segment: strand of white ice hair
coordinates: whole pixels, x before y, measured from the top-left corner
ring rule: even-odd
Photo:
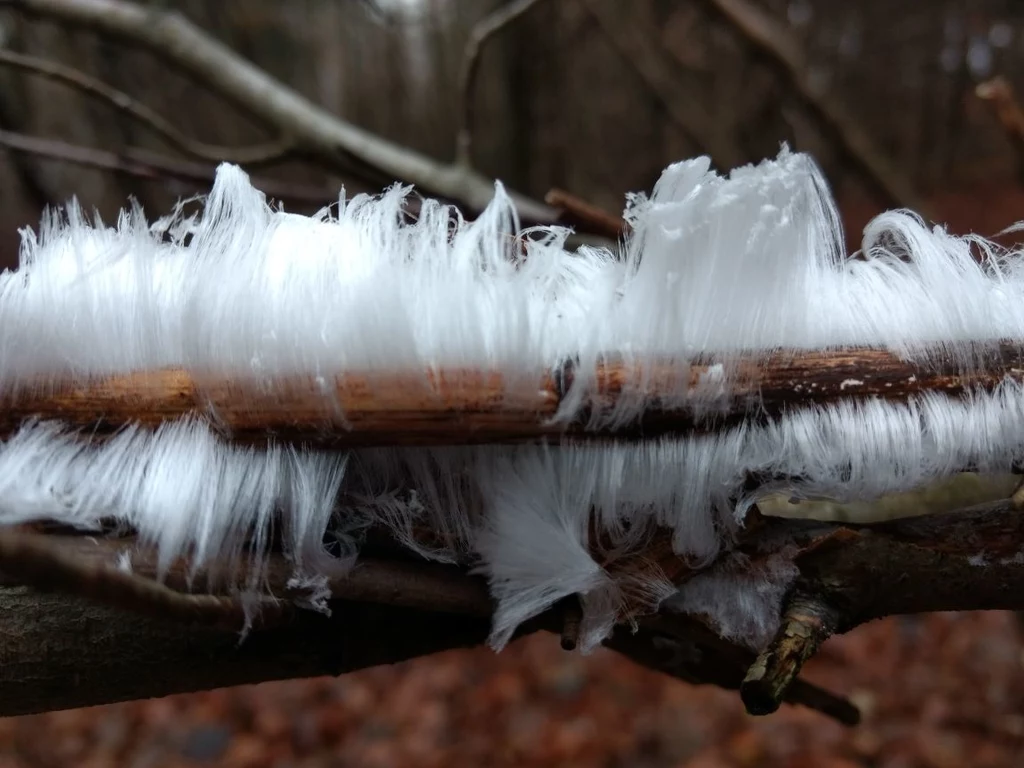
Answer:
[[[269,447],[264,449],[238,447],[223,442],[202,421],[186,419],[164,424],[155,431],[131,427],[99,444],[90,444],[52,422],[30,422],[4,444],[0,456],[0,522],[10,525],[46,519],[86,530],[99,530],[105,521],[113,521],[136,531],[143,544],[154,544],[158,555],[158,574],[161,579],[177,557],[189,557],[191,574],[210,567],[212,576],[229,579],[228,587],[259,590],[275,513],[282,510],[282,543],[297,578],[321,577],[343,572],[355,557],[354,547],[337,559],[327,554],[321,542],[330,525],[347,457]],[[242,585],[233,581],[241,572],[247,577]]]
[[[415,223],[401,214],[408,190],[397,186],[378,197],[360,196],[310,218],[274,210],[237,167],[222,165],[201,216],[188,218],[181,210],[150,228],[138,210],[126,211],[114,229],[89,224],[76,206],[45,221],[40,238],[24,233],[21,269],[0,278],[0,387],[14,388],[30,379],[179,366],[209,374],[272,376],[297,372],[325,376],[349,370],[414,370],[446,365],[499,370],[533,388],[538,375],[569,359],[578,360],[574,391],[559,415],[570,419],[593,381],[594,363],[606,354],[635,359],[658,355],[684,368],[695,355],[757,349],[876,345],[911,355],[932,344],[967,358],[972,343],[1024,337],[1024,274],[1018,252],[1005,252],[977,237],[953,237],[905,212],[885,213],[866,227],[862,260],[841,259],[841,233],[834,204],[812,159],[783,149],[777,158],[718,177],[703,158],[667,167],[650,198],[633,196],[625,213],[635,229],[622,254],[589,247],[573,253],[564,249],[565,230],[541,227],[517,241],[514,206],[499,184],[489,207],[475,221],[451,223],[452,209],[426,200]],[[637,398],[624,398],[612,420],[631,419],[643,408],[642,381]],[[982,263],[973,256],[979,247],[990,257]]]
[[[698,565],[714,560],[760,494],[784,491],[801,496],[855,501],[907,490],[971,466],[981,473],[1003,473],[1024,458],[1024,386],[1008,380],[995,391],[960,399],[928,394],[903,405],[883,400],[853,401],[791,413],[769,426],[744,425],[718,434],[634,444],[488,447],[452,449],[374,449],[343,454],[235,447],[218,439],[201,421],[172,422],[155,431],[134,427],[95,445],[50,423],[29,424],[0,448],[0,524],[47,520],[91,529],[111,518],[137,531],[156,547],[163,570],[178,556],[190,557],[192,569],[251,558],[245,589],[257,588],[274,514],[282,516],[285,554],[293,560],[297,579],[309,584],[343,572],[353,558],[332,559],[323,552],[325,536],[351,542],[347,535],[366,524],[384,524],[408,540],[413,525],[443,533],[442,557],[476,565],[488,578],[496,606],[491,643],[500,648],[519,625],[569,595],[581,594],[584,607],[584,649],[600,643],[620,616],[623,587],[603,564],[642,552],[656,529],[671,530],[675,552]],[[761,580],[748,598],[735,594],[722,602],[715,617],[719,625],[764,633],[779,591]],[[672,586],[653,573],[644,587],[655,603],[673,592]],[[743,489],[751,475],[778,479],[751,493]],[[674,605],[706,605],[708,593],[686,595]]]

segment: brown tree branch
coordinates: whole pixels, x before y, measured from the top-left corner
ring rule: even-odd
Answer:
[[[239,646],[237,634],[131,614],[101,591],[90,592],[90,598],[116,604],[102,608],[68,599],[0,586],[0,610],[4,610],[6,631],[0,641],[0,716],[292,677],[333,674],[450,648],[480,644],[488,634],[491,605],[483,580],[454,567],[374,561],[371,554],[364,565],[330,584],[335,596],[332,618],[298,610],[288,623],[254,632]],[[775,518],[759,520],[738,550],[752,560],[795,549],[794,561],[801,572],[793,591],[816,604],[827,603],[834,611],[820,627],[845,632],[880,616],[928,611],[1024,608],[1024,519],[1009,499],[972,510],[911,518],[869,527]],[[690,682],[738,690],[755,661],[755,653],[722,639],[699,618],[663,613],[638,617],[637,632],[623,625],[606,644],[636,661]],[[156,570],[152,552],[129,542],[48,533],[46,543],[92,574],[96,561],[108,563],[126,547],[131,547],[133,574],[152,578]],[[778,700],[807,705],[849,724],[857,721],[857,710],[845,700],[786,674],[773,691]],[[287,594],[288,564],[274,557],[268,572],[268,594]],[[522,631],[563,631],[564,622],[560,607],[529,623]],[[189,586],[185,569],[177,564],[169,574],[166,587],[180,590]],[[812,644],[799,645],[795,658],[809,657]]]
[[[208,594],[185,594],[133,571],[118,568],[110,561],[82,557],[68,547],[57,544],[59,538],[13,529],[0,530],[0,572],[40,591],[74,595],[116,606],[128,611],[168,619],[186,624],[239,631],[250,621],[258,628],[283,623],[289,615],[289,604],[271,599],[246,602],[237,598]]]
[[[163,606],[172,592],[182,607],[190,602],[184,598],[216,598],[220,604],[199,607],[204,615],[189,614],[185,609],[167,616],[185,624],[204,624],[208,617],[219,616],[225,621],[210,622],[214,627],[239,631],[244,627],[244,604],[223,593],[232,583],[223,572],[193,571],[184,560],[177,560],[161,574],[155,551],[132,538],[124,539],[86,536],[64,532],[30,532],[24,529],[0,529],[0,572],[20,584],[42,591],[73,595],[131,612],[160,615],[168,615]],[[455,565],[373,557],[373,547],[344,576],[329,580],[327,586],[338,600],[369,602],[403,608],[486,617],[495,609],[483,580],[467,578],[466,570]],[[261,570],[261,587],[269,603],[305,597],[303,589],[289,586],[294,567],[279,556],[271,555]],[[286,623],[292,615],[275,608],[276,613],[254,629]],[[130,570],[121,569],[117,564],[124,557]],[[193,590],[205,590],[210,594],[193,594]],[[144,582],[148,587],[140,588],[137,582]]]
[[[486,43],[502,31],[529,12],[541,0],[513,0],[495,11],[474,26],[466,43],[459,75],[460,121],[456,139],[456,163],[467,168],[472,166],[472,146],[475,123],[475,89],[481,54]]]
[[[25,552],[0,547],[0,608],[12,581],[45,588],[39,599],[45,610],[54,610],[52,593],[88,598],[94,607],[71,603],[61,608],[62,616],[48,616],[47,628],[60,647],[65,614],[73,626],[63,631],[89,632],[79,625],[85,615],[117,609],[115,629],[132,626],[146,636],[152,631],[180,635],[186,642],[200,630],[238,630],[241,626],[239,601],[216,595],[193,595],[174,592],[205,581],[205,573],[191,578],[184,563],[175,563],[166,576],[167,586],[155,584],[156,564],[152,551],[129,540],[95,539],[79,535],[26,533],[18,531],[5,535],[31,540],[31,566],[25,569]],[[14,663],[18,675],[34,675],[53,685],[48,698],[24,693],[19,676],[8,679],[0,672],[0,716],[54,709],[275,679],[281,663],[271,655],[281,651],[276,641],[263,657],[268,638],[283,638],[289,643],[301,641],[292,631],[334,632],[327,623],[310,618],[308,611],[289,611],[272,624],[258,624],[239,648],[243,655],[255,645],[266,671],[246,666],[242,680],[235,665],[216,670],[204,666],[177,682],[156,674],[145,689],[130,681],[130,668],[136,664],[141,675],[152,675],[149,657],[140,658],[127,637],[106,638],[106,656],[98,664],[110,672],[113,685],[103,684],[85,694],[77,687],[69,691],[52,678],[52,668],[61,664],[19,644],[24,633],[6,636],[0,652]],[[482,643],[493,607],[483,580],[455,567],[416,562],[391,562],[367,559],[347,576],[330,581],[333,611],[346,621],[365,621],[365,612],[390,611],[397,621],[403,608],[409,621],[429,614],[438,628],[448,626],[450,648],[464,645],[462,626],[472,626],[469,645]],[[750,654],[713,634],[696,620],[675,616],[664,620],[699,649],[700,665],[695,667],[661,656],[663,643],[653,642],[655,635],[616,634],[608,646],[647,665],[696,684],[713,684],[735,689]],[[175,594],[181,605],[200,600],[211,609],[201,616],[184,611],[160,612],[168,600],[162,595],[147,603],[158,592],[134,588],[129,600],[118,587],[108,591],[112,561],[130,550],[133,579]],[[520,635],[543,629],[572,636],[578,631],[579,603],[569,600],[523,626]],[[834,715],[842,710],[841,699],[799,680],[786,699]],[[266,576],[268,594],[288,594],[289,565],[272,556]],[[399,658],[447,649],[445,631],[438,630],[422,649],[417,643],[399,643]],[[390,663],[394,638],[372,624],[360,627],[381,646],[382,657],[373,657],[370,663]],[[195,653],[216,655],[225,635],[206,632],[202,638],[215,648],[194,648]],[[335,673],[322,658],[312,671],[288,670],[282,677]],[[47,566],[57,566],[56,578],[48,572]],[[166,663],[179,663],[174,654]]]
[[[184,625],[155,617],[140,616],[61,594],[40,594],[22,587],[0,587],[0,610],[4,617],[4,631],[0,643],[0,717],[104,704],[269,681],[342,674],[383,664],[390,664],[446,650],[477,646],[484,642],[490,629],[488,620],[470,616],[445,615],[362,602],[335,602],[331,616],[300,610],[289,624],[253,633],[240,642],[238,632]]]
[[[926,218],[934,218],[929,206],[919,194],[911,181],[875,143],[840,99],[817,87],[812,81],[806,57],[797,39],[768,12],[746,0],[705,0],[737,33],[778,67],[799,97],[848,157],[889,205],[913,210]]]
[[[287,139],[254,146],[237,148],[207,144],[187,137],[161,115],[130,96],[90,76],[78,69],[37,57],[18,53],[0,48],[0,65],[22,70],[69,86],[100,100],[130,116],[160,136],[177,149],[195,158],[213,163],[228,162],[244,165],[268,164],[285,159],[294,149],[294,141]]]
[[[494,181],[458,164],[445,164],[381,138],[330,113],[277,80],[200,29],[174,10],[121,0],[0,0],[0,6],[126,40],[158,55],[284,135],[293,138],[304,152],[333,168],[349,169],[352,158],[390,179],[397,179],[416,186],[425,194],[454,201],[475,212],[483,209],[494,196]],[[530,223],[554,221],[554,212],[544,204],[518,194],[511,195],[521,217]]]
[[[702,623],[692,617],[659,614],[641,619],[639,633],[624,627],[618,627],[606,645],[644,666],[667,674],[693,685],[710,685],[733,691],[740,689],[745,672],[756,658],[753,652],[724,641]],[[795,679],[783,694],[785,703],[805,706],[847,725],[856,725],[861,718],[857,707],[844,698],[801,679]]]
[[[598,367],[595,392],[584,406],[584,417],[572,425],[552,422],[574,378],[571,365],[507,394],[505,377],[496,372],[454,370],[340,375],[333,380],[332,399],[325,399],[323,384],[308,376],[279,379],[271,392],[260,383],[243,380],[196,380],[182,370],[162,370],[99,378],[87,384],[25,384],[20,393],[0,403],[0,436],[12,434],[27,418],[59,419],[72,427],[107,432],[130,423],[151,426],[183,416],[204,415],[235,441],[264,441],[269,433],[284,441],[337,446],[494,443],[574,436],[583,439],[650,437],[715,430],[747,419],[754,404],[760,417],[777,416],[794,407],[821,405],[851,398],[881,397],[897,402],[929,391],[952,395],[998,386],[1005,378],[1024,381],[1024,348],[1009,343],[978,353],[977,367],[964,371],[956,360],[937,352],[927,361],[911,363],[885,350],[861,348],[827,352],[809,351],[753,354],[735,359],[707,359],[689,366],[683,395],[678,395],[680,370],[654,362],[639,367],[609,360]],[[605,432],[586,429],[587,412],[639,396],[640,384],[648,405],[638,422]],[[730,394],[716,397],[710,414],[695,413],[692,405],[728,379]]]
[[[129,148],[113,151],[91,148],[60,141],[0,130],[0,147],[16,152],[56,161],[70,163],[136,178],[151,180],[174,180],[197,184],[204,192],[215,179],[215,166],[170,157],[141,149]],[[337,197],[334,193],[305,185],[294,184],[254,176],[251,183],[271,198],[320,207],[336,201]]]
[[[788,602],[781,626],[775,638],[750,667],[739,691],[749,713],[762,715],[774,713],[783,701],[785,694],[791,687],[805,662],[814,655],[821,644],[835,632],[838,619],[835,609],[825,601],[796,594]]]
[[[603,236],[614,241],[621,240],[629,228],[623,219],[561,189],[555,188],[546,193],[545,200],[547,204],[560,211],[559,223],[580,228],[584,231]]]

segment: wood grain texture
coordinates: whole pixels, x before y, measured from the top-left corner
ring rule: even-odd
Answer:
[[[842,399],[878,397],[899,401],[927,392],[956,396],[975,389],[990,390],[1006,378],[1024,380],[1024,346],[1006,343],[983,349],[967,371],[953,358],[936,353],[923,362],[907,361],[886,350],[864,348],[833,351],[791,351],[703,360],[686,368],[658,362],[636,365],[614,360],[600,364],[578,420],[568,424],[551,421],[581,373],[569,365],[536,381],[511,380],[502,373],[456,369],[437,372],[351,373],[328,380],[305,376],[256,381],[240,377],[196,376],[182,370],[158,370],[43,386],[29,382],[0,405],[0,434],[9,435],[30,417],[61,420],[70,426],[105,433],[131,423],[152,426],[187,415],[207,418],[228,438],[241,442],[275,440],[329,446],[476,444],[558,439],[562,437],[635,439],[707,431],[752,418],[774,418],[792,408],[828,404]],[[591,416],[639,398],[645,410],[637,421],[611,429],[587,427]]]

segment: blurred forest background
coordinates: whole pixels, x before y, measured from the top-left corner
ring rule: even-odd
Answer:
[[[1007,0],[760,0],[785,35],[784,44],[805,56],[794,78],[701,0],[545,0],[487,44],[473,97],[476,113],[472,160],[476,168],[539,200],[555,186],[617,213],[627,191],[648,190],[670,161],[707,153],[721,169],[773,156],[784,141],[817,157],[841,202],[852,248],[871,214],[913,200],[955,231],[992,234],[1024,217],[1024,181],[1019,144],[995,108],[976,93],[977,85],[998,76],[1024,89],[1024,4]],[[462,652],[333,680],[290,683],[0,721],[0,766],[231,765],[236,766],[776,766],[1006,766],[1024,764],[1024,645],[1012,615],[960,615],[884,621],[832,641],[810,667],[810,677],[852,695],[866,713],[866,724],[852,731],[793,708],[761,721],[744,716],[738,697],[662,679],[607,653],[583,658],[561,652],[553,638],[533,637],[502,654]],[[460,116],[458,76],[468,35],[500,0],[165,0],[228,45],[325,108],[376,134],[445,161],[453,159]],[[169,147],[133,119],[65,86],[0,66],[0,264],[14,264],[20,227],[37,225],[42,209],[76,195],[110,221],[131,194],[153,215],[207,185],[168,178],[135,178],[11,149],[11,136],[43,137],[67,148],[140,149],[170,154]],[[0,10],[0,47],[73,65],[149,104],[187,134],[211,143],[239,146],[269,138],[250,118],[144,51]],[[376,190],[391,180],[340,174],[291,160],[258,173],[294,194],[288,209],[309,211],[332,201],[343,183],[349,191]]]
[[[844,205],[853,241],[870,214],[895,202],[883,196],[787,76],[701,0],[545,0],[485,45],[473,99],[476,116],[472,161],[480,171],[538,199],[557,186],[617,213],[627,191],[648,190],[668,162],[706,153],[723,169],[775,155],[782,141],[815,154]],[[1012,82],[1024,63],[1024,5],[1010,0],[762,0],[765,8],[806,56],[802,77],[811,98],[840,103],[844,128],[863,133],[908,188],[927,201],[934,216],[958,231],[996,232],[1024,215],[1020,158],[990,104],[975,96],[976,85],[999,74]],[[222,41],[323,107],[372,132],[439,159],[452,159],[460,116],[458,78],[463,49],[472,27],[503,2],[492,0],[166,0]],[[210,143],[241,145],[268,138],[252,119],[147,53],[86,32],[0,13],[0,46],[70,63],[154,107],[185,133]],[[202,190],[202,185],[165,180],[143,181],[0,149],[0,254],[8,259],[16,244],[15,228],[37,222],[41,207],[76,195],[110,219],[132,193],[151,211],[164,211],[173,200]],[[65,86],[0,67],[0,130],[56,138],[79,147],[167,149],[159,137],[126,115]],[[307,164],[293,162],[261,172],[261,176],[288,180],[331,201],[339,188],[376,190],[391,180],[330,176]]]

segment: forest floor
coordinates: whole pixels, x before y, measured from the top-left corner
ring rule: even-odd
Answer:
[[[587,766],[615,768],[713,767],[875,768],[1024,766],[1024,631],[1013,613],[939,614],[881,621],[829,641],[807,670],[808,678],[848,695],[862,707],[865,717],[861,726],[847,729],[805,709],[788,707],[768,718],[747,717],[736,694],[689,686],[648,671],[604,650],[587,657],[562,651],[554,636],[533,636],[496,655],[487,649],[455,652],[339,678],[276,683],[127,704],[0,720],[0,768],[45,766],[161,768],[215,765],[230,768],[425,767]]]

